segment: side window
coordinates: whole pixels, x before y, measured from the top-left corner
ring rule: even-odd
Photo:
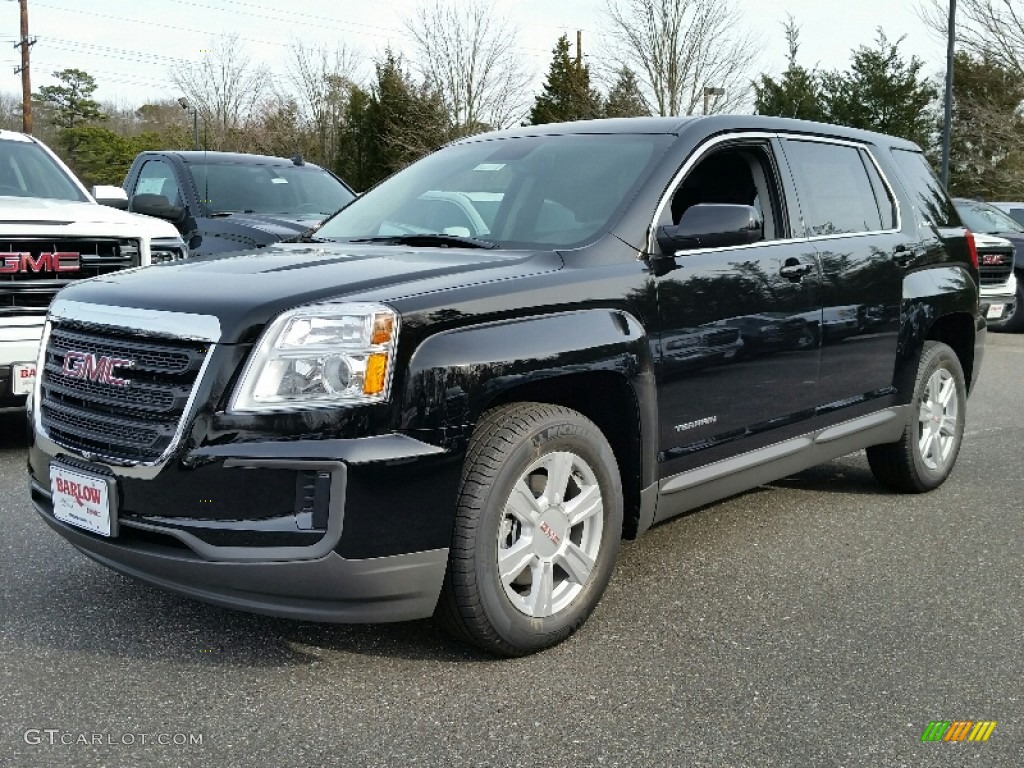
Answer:
[[[926,223],[940,227],[950,227],[959,225],[959,218],[949,198],[924,156],[922,152],[893,148],[892,155],[909,185],[906,190],[916,205],[919,217],[924,219]]]
[[[895,229],[897,225],[897,212],[896,205],[878,170],[868,152],[862,149],[861,156],[873,190],[884,229]]]
[[[753,206],[764,220],[764,240],[775,240],[785,236],[778,187],[766,146],[758,145],[733,145],[713,151],[699,160],[683,180],[672,196],[671,202],[662,218],[661,224],[678,224],[687,210],[695,205],[706,203],[723,203]]]
[[[158,159],[146,161],[141,170],[133,194],[153,194],[165,196],[171,205],[180,205],[182,201],[177,182],[172,169],[166,162]]]
[[[891,224],[883,226],[883,219],[865,162],[871,163],[857,147],[813,141],[789,139],[785,141],[785,151],[793,173],[808,235],[817,236],[878,231],[891,228]]]

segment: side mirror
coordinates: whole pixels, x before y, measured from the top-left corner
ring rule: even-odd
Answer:
[[[678,225],[657,227],[657,241],[665,255],[674,255],[677,251],[744,245],[761,241],[764,236],[763,219],[755,207],[745,205],[704,203],[692,206],[685,211]]]
[[[154,194],[137,194],[130,199],[129,211],[164,219],[176,223],[183,221],[185,210],[183,206],[172,206],[166,196]]]
[[[99,204],[122,210],[128,209],[128,197],[125,191],[120,187],[109,185],[97,185],[92,188],[92,195]]]

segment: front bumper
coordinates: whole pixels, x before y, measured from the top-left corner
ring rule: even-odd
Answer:
[[[980,290],[980,308],[982,315],[989,322],[999,322],[1014,313],[1015,309],[1017,290],[1017,278],[1015,273],[1011,273],[1009,280],[1005,284],[998,286],[982,286]]]
[[[341,440],[242,443],[194,449],[156,473],[141,476],[137,468],[88,463],[37,434],[29,456],[33,505],[46,523],[83,553],[110,568],[169,591],[225,607],[288,618],[336,622],[383,622],[431,616],[444,578],[454,512],[454,496],[449,486],[457,481],[457,460],[435,447],[400,435]],[[48,469],[53,458],[115,478],[122,507],[116,511],[119,535],[109,539],[65,524],[53,516]],[[311,474],[320,483],[305,505],[293,503],[302,473]]]

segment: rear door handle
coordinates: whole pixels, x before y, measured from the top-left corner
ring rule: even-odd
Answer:
[[[903,244],[895,246],[892,256],[894,262],[899,266],[907,266],[914,257],[914,252]]]
[[[804,277],[811,273],[814,269],[814,265],[799,262],[796,258],[791,258],[786,260],[785,264],[780,269],[780,275],[785,278],[794,282],[799,281]]]

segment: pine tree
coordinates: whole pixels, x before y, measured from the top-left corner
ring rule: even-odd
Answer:
[[[798,36],[799,30],[791,16],[784,26],[789,53],[788,66],[778,82],[767,75],[762,75],[760,83],[754,83],[755,97],[755,113],[760,114],[812,120],[821,120],[823,116],[821,88],[817,73],[798,65],[796,61],[799,45]]]
[[[102,111],[98,102],[91,98],[97,87],[94,78],[83,70],[71,68],[54,72],[53,76],[63,84],[43,86],[33,97],[42,107],[52,125],[58,128],[58,143],[67,151],[70,162],[74,167],[77,148],[80,142],[78,128],[84,125],[107,119],[107,115]]]
[[[936,88],[919,74],[924,63],[915,56],[907,63],[899,52],[903,38],[891,44],[879,28],[876,45],[873,49],[863,46],[854,51],[849,73],[830,72],[822,77],[822,100],[826,119],[833,123],[885,133],[905,138],[926,147],[934,126],[928,109],[937,96]]]
[[[630,68],[624,66],[619,69],[615,83],[609,92],[605,104],[605,116],[610,117],[622,117],[645,116],[650,114],[650,110],[642,95],[636,75]]]
[[[589,67],[580,61],[569,56],[569,41],[567,35],[561,35],[553,51],[553,57],[542,93],[538,96],[530,114],[529,123],[533,125],[595,118],[602,115],[601,96],[591,88]]]

